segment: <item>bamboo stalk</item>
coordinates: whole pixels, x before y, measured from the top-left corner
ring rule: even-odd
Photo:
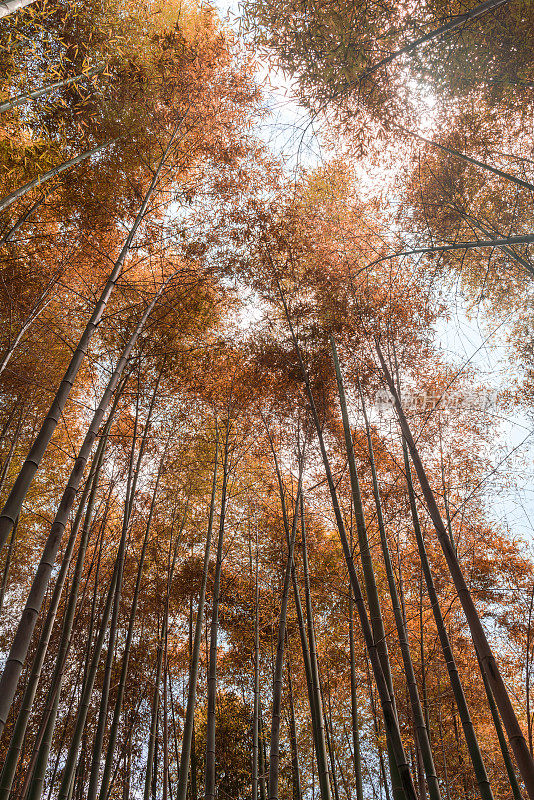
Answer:
[[[487,698],[498,739],[514,800],[522,800],[522,796],[513,765],[496,704],[486,675],[484,669],[477,652],[477,658],[483,679],[485,689]]]
[[[260,647],[259,624],[259,550],[257,529],[256,527],[255,546],[255,597],[254,620],[254,679],[253,721],[252,752],[252,787],[251,800],[258,800],[259,734],[259,710],[260,688]]]
[[[160,176],[163,167],[178,133],[184,116],[174,130],[151,181],[137,215],[90,318],[79,341],[49,410],[22,466],[0,514],[0,549],[3,547],[16,518],[20,512],[27,493],[61,417],[71,390],[92,338],[101,320],[108,301],[114,289],[141,222],[144,217]],[[0,734],[5,723],[0,712]]]
[[[302,499],[300,508],[301,520],[301,533],[306,613],[310,666],[310,671],[313,701],[314,705],[318,760],[318,775],[321,791],[330,794],[330,782],[327,762],[328,756],[328,746],[325,726],[316,642],[311,595],[305,519]]]
[[[47,699],[45,714],[41,726],[41,739],[36,741],[35,757],[25,800],[40,800],[43,791],[46,772],[58,711],[63,681],[71,639],[78,596],[93,517],[95,501],[105,448],[113,417],[111,412],[94,461],[96,464],[86,511],[69,598],[64,617],[61,637],[52,680]],[[114,415],[120,396],[117,392],[112,410]],[[80,512],[79,527],[83,505],[81,504]]]
[[[387,640],[382,617],[380,602],[366,528],[359,484],[355,463],[351,433],[348,418],[348,412],[339,362],[334,341],[331,338],[331,347],[336,376],[341,409],[346,451],[348,460],[353,504],[362,570],[364,577],[364,582],[374,640],[377,644],[377,651],[393,704],[395,706],[395,696],[387,645]],[[388,750],[393,793],[396,798],[399,794],[399,779],[394,758],[392,758],[391,743],[388,741]],[[381,531],[381,538],[385,538],[385,531]],[[440,800],[434,794],[432,800]],[[430,778],[434,789],[436,783]]]
[[[42,554],[23,613],[15,634],[9,655],[0,680],[0,734],[3,729],[13,700],[36,622],[44,597],[63,534],[81,479],[101,422],[133,349],[142,330],[156,303],[168,282],[167,280],[160,288],[147,308],[125,347],[108,383],[76,459]]]
[[[68,800],[70,794],[72,781],[77,763],[79,748],[88,713],[92,693],[106,633],[110,617],[122,560],[122,552],[125,548],[126,543],[123,539],[119,546],[119,551],[112,577],[108,590],[98,636],[94,649],[90,665],[77,712],[74,731],[69,746],[58,794],[58,800]]]
[[[6,554],[6,557],[2,574],[2,577],[0,589],[0,615],[4,605],[5,593],[7,588],[9,573],[11,566],[17,534],[19,517],[16,521],[12,529],[9,543]]]
[[[424,577],[439,637],[449,676],[450,682],[476,778],[481,797],[485,800],[492,800],[493,796],[472,720],[469,711],[440,606],[431,571],[418,516],[406,443],[403,444],[405,472],[409,495],[413,525]]]
[[[322,707],[317,701],[317,692],[318,688],[313,675],[310,652],[306,635],[306,629],[296,574],[295,565],[293,560],[291,576],[303,658],[305,670],[308,695],[318,772],[321,800],[331,800],[331,795],[328,766],[328,758],[324,730],[324,721],[322,714],[318,715],[318,710]],[[265,419],[262,414],[262,418],[265,428],[273,457],[279,492],[286,542],[288,549],[290,541],[290,528],[283,483],[277,455],[269,428]],[[311,597],[308,609],[308,600],[306,599],[308,620],[312,618]],[[303,552],[305,548],[305,531],[304,529]],[[302,506],[301,508],[301,529],[302,527]],[[266,800],[262,796],[261,800]]]
[[[97,726],[93,742],[90,773],[87,794],[87,800],[95,800],[98,787],[98,782],[103,744],[106,725],[112,672],[115,654],[115,647],[118,630],[118,620],[122,589],[126,551],[125,547],[120,550],[120,558],[111,617],[103,679],[100,694],[100,699]],[[142,446],[135,464],[135,452],[139,419],[139,405],[140,387],[138,381],[134,427],[130,452],[127,485],[124,505],[121,535],[121,541],[125,541],[128,533],[136,481],[141,464]],[[148,431],[148,421],[142,438],[146,439]]]
[[[150,730],[145,778],[143,800],[149,800],[153,776],[154,764],[157,736],[158,717],[159,705],[159,686],[161,678],[163,655],[163,641],[161,637],[158,646],[158,651],[156,671],[156,677],[153,694],[151,726]]]
[[[513,175],[467,155],[434,141],[430,140],[418,133],[408,130],[398,124],[397,127],[405,133],[427,144],[459,159],[490,172],[525,189],[534,190],[534,185]]]
[[[202,575],[195,626],[194,640],[189,671],[188,696],[182,739],[182,746],[177,793],[177,800],[186,800],[191,754],[194,718],[202,636],[204,620],[206,592],[209,570],[209,563],[215,508],[219,444],[218,429],[216,435],[213,475],[209,515],[204,555]]]
[[[227,413],[223,466],[223,476],[221,492],[221,500],[216,562],[213,586],[212,613],[210,629],[210,640],[208,674],[208,698],[206,744],[205,779],[204,794],[205,800],[215,800],[216,792],[215,782],[216,754],[215,750],[216,716],[217,671],[218,618],[220,599],[220,588],[222,571],[225,518],[227,506],[227,494],[229,474],[229,446],[230,424],[230,408],[228,408]]]
[[[11,240],[15,234],[33,214],[45,201],[47,197],[51,194],[51,191],[47,192],[44,192],[41,197],[34,202],[29,207],[15,222],[0,239],[0,246],[2,246]]]
[[[302,796],[301,789],[297,733],[294,704],[294,699],[290,660],[289,655],[289,646],[286,647],[286,656],[288,680],[289,708],[289,723],[292,771],[292,788],[293,800],[301,800]],[[287,638],[287,630],[286,632],[286,640]]]
[[[23,196],[35,188],[42,186],[42,184],[70,168],[99,153],[106,148],[115,143],[116,139],[88,150],[56,166],[15,190],[5,197],[0,199],[0,212],[7,208],[19,198]]]
[[[374,497],[383,556],[397,632],[417,739],[421,754],[430,800],[442,800],[429,737],[428,722],[424,715],[419,696],[415,674],[409,646],[407,632],[395,580],[383,515],[370,428],[363,395],[359,386],[367,439]],[[343,418],[344,431],[352,481],[354,476],[353,498],[358,509],[356,516],[357,526],[365,527],[361,498],[359,488],[343,384],[335,343],[331,340]]]
[[[416,800],[416,795],[397,720],[393,703],[378,655],[358,578],[353,561],[327,453],[320,422],[308,376],[294,331],[284,295],[278,282],[279,291],[300,368],[316,431],[338,530],[351,582],[355,602],[379,694],[385,725],[391,740],[391,746],[403,789],[407,800]]]
[[[400,48],[370,67],[364,71],[348,84],[349,86],[359,83],[400,56],[411,53],[411,52],[427,42],[451,32],[455,30],[470,20],[475,19],[505,4],[508,0],[486,0],[483,3],[479,4],[472,9],[462,14],[456,15],[446,23]]]
[[[349,583],[349,646],[350,668],[351,702],[352,731],[353,745],[353,757],[356,786],[356,800],[363,800],[363,789],[361,755],[359,728],[359,719],[355,655],[353,610],[353,601],[351,588]]]
[[[99,66],[76,75],[53,83],[34,91],[19,95],[3,103],[0,103],[0,113],[9,111],[16,107],[25,103],[39,98],[57,89],[63,88],[79,81],[84,77],[89,78],[94,76],[104,71],[105,66]]]
[[[82,495],[58,576],[34,657],[30,674],[16,719],[0,778],[0,800],[8,800],[25,736],[26,730],[41,674],[61,596],[67,575],[77,534],[81,523],[86,501],[89,496],[78,556],[78,561],[89,532],[96,488],[111,425],[125,381],[124,379],[118,390],[91,467]],[[76,586],[77,571],[73,577],[73,586]]]
[[[478,651],[487,676],[529,797],[534,799],[534,763],[508,694],[490,645],[477,612],[476,608],[442,518],[398,395],[397,391],[378,342],[376,348],[386,382],[392,395],[403,436],[409,449],[416,471],[427,508],[433,523],[471,632],[472,639]]]
[[[158,490],[168,449],[169,438],[160,461],[150,507],[140,554],[133,597],[131,603],[130,614],[126,639],[122,659],[121,670],[110,730],[99,796],[99,800],[105,800],[109,791],[114,752],[116,745],[127,677],[136,616],[141,584],[141,580]],[[157,385],[153,397],[155,401],[157,390]],[[87,796],[88,800],[91,796],[88,789]],[[148,422],[145,431],[148,427]]]
[[[269,766],[269,800],[278,800],[279,794],[280,734],[282,689],[283,685],[283,673],[284,653],[289,589],[298,518],[299,502],[302,502],[302,488],[303,458],[299,466],[299,477],[289,546],[285,569],[278,626],[276,656],[273,680],[273,690]]]

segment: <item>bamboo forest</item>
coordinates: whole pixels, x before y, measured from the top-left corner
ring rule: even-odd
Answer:
[[[534,800],[534,3],[530,0],[9,0],[0,0],[0,800]]]

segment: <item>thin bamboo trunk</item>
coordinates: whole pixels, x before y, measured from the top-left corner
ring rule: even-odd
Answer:
[[[0,615],[4,605],[5,593],[7,588],[9,573],[11,567],[18,528],[18,517],[12,530],[8,548],[7,550],[5,562],[2,574],[2,579],[0,589]]]
[[[117,138],[84,152],[58,165],[10,193],[10,194],[0,199],[0,212],[7,208],[19,198],[36,188],[42,186],[43,183],[60,174],[71,167],[76,165],[91,157],[96,155],[106,148],[115,143]]]
[[[166,665],[168,637],[168,628],[170,604],[170,595],[172,582],[177,558],[178,548],[180,544],[187,516],[188,502],[187,500],[180,529],[173,546],[172,539],[172,528],[170,538],[165,606],[163,624],[164,628],[163,637],[163,667],[164,683],[163,687],[164,699],[164,712],[165,710],[165,697],[167,690],[166,681],[167,683]],[[163,748],[164,748],[163,767],[163,800],[167,800],[168,784],[165,774],[165,770],[168,769],[168,761],[165,754],[168,755],[167,744],[164,737]],[[157,769],[154,775],[153,792],[155,798],[156,795],[157,785]],[[164,735],[168,732],[164,717],[163,723]]]
[[[473,642],[479,653],[483,667],[488,679],[528,794],[531,800],[534,798],[534,763],[524,736],[518,721],[496,661],[482,625],[472,597],[470,593],[441,515],[400,401],[396,388],[379,345],[377,341],[376,348],[386,382],[392,395],[404,438],[409,449],[418,477],[427,508],[433,523],[471,632]]]
[[[330,732],[331,745],[334,761],[337,766],[337,771],[341,777],[341,781],[347,800],[351,800],[351,792],[347,782],[343,768],[335,745],[333,720],[330,684],[328,680],[328,725]]]
[[[449,676],[450,682],[463,730],[481,797],[485,800],[492,800],[493,796],[474,727],[472,722],[443,617],[434,583],[419,521],[406,443],[403,444],[405,472],[408,489],[413,525],[424,577],[439,637]]]
[[[178,730],[176,722],[175,709],[175,705],[173,697],[172,682],[172,677],[169,669],[168,676],[168,685],[170,701],[171,714],[173,731],[173,735],[175,756],[178,773],[176,778],[179,778],[179,769],[180,757],[178,745]],[[191,646],[190,650],[192,650],[192,617],[191,619],[191,627],[190,631],[191,635]],[[192,616],[192,608],[191,606],[190,611]]]
[[[161,174],[162,169],[178,133],[181,123],[180,121],[173,132],[145,195],[138,213],[91,316],[79,341],[47,415],[22,466],[0,515],[0,549],[3,547],[16,518],[20,512],[27,493],[61,417],[71,390],[92,338],[101,320],[107,304],[122,270],[125,261]],[[0,711],[0,734],[4,723],[2,715]]]
[[[533,751],[533,723],[531,707],[531,647],[532,627],[534,604],[534,583],[532,589],[530,599],[528,616],[525,661],[525,690],[526,702],[527,730],[529,747],[531,754]]]
[[[106,725],[112,673],[115,655],[115,646],[118,630],[118,623],[126,552],[126,547],[121,547],[118,559],[118,571],[110,625],[105,664],[101,690],[97,726],[93,742],[87,800],[95,800],[97,792],[101,758]],[[141,457],[135,462],[135,453],[139,420],[139,384],[138,386],[134,426],[130,454],[126,493],[125,497],[121,535],[121,542],[126,540],[130,525],[133,495],[135,491],[134,485],[141,465]],[[143,438],[147,439],[148,423],[146,424]]]
[[[292,788],[293,800],[301,800],[302,796],[301,788],[298,752],[298,745],[294,703],[293,687],[291,675],[291,667],[289,657],[289,648],[287,648],[287,665],[288,679],[289,701],[289,720],[290,740],[292,767]]]
[[[96,481],[101,467],[100,463],[105,441],[112,420],[108,419],[99,447],[100,455],[96,454],[93,462],[96,466],[82,531],[77,559],[66,608],[60,636],[59,649],[38,732],[34,742],[33,752],[27,768],[22,790],[19,794],[19,800],[27,800],[28,794],[42,743],[47,733],[47,725],[51,714],[55,713],[61,687],[62,671],[65,665],[69,649],[70,614],[69,607],[73,594],[78,592],[79,582],[78,571],[84,552],[85,541],[92,526],[94,499],[97,489]],[[50,638],[52,627],[57,610],[57,605],[64,581],[63,571],[67,569],[70,562],[69,545],[67,545],[64,561],[60,570],[36,651],[29,680],[27,684],[6,757],[5,767],[6,771],[2,776],[2,788],[12,780],[16,764],[17,755],[22,746],[28,720]],[[97,538],[97,543],[89,573],[91,572],[98,551],[97,563],[99,564],[103,539],[102,535],[108,515],[111,498],[110,489]],[[84,491],[79,511],[74,521],[71,535],[75,538],[80,524],[81,514],[87,497]],[[83,602],[89,574],[81,597]],[[88,639],[88,645],[92,639],[92,624]],[[89,655],[88,649],[85,661],[86,668]],[[91,475],[86,486],[91,485]],[[97,587],[97,583],[95,578],[95,594]]]
[[[158,723],[159,705],[159,688],[161,677],[163,658],[163,640],[161,637],[158,646],[158,651],[155,682],[152,705],[152,713],[145,778],[143,800],[150,800],[150,795],[153,778]]]
[[[13,237],[24,224],[45,201],[47,197],[51,194],[53,190],[49,190],[28,207],[28,208],[7,231],[0,239],[0,247],[12,240]]]
[[[494,174],[525,189],[534,190],[534,185],[511,174],[490,165],[475,158],[469,156],[439,143],[428,139],[417,133],[406,129],[401,126],[396,126],[404,132],[417,139],[454,157],[481,168]]]
[[[0,365],[0,374],[2,374],[25,334],[40,315],[46,308],[50,301],[44,302],[51,289],[59,276],[60,272],[59,270],[48,283],[43,291],[36,300],[26,319],[23,323],[15,338],[2,358]]]
[[[260,648],[259,625],[259,557],[258,534],[256,527],[255,546],[255,596],[254,619],[254,691],[253,710],[252,765],[252,789],[251,800],[258,800],[259,737],[259,710],[260,688]]]
[[[81,740],[87,717],[96,676],[110,617],[122,560],[122,551],[127,543],[121,540],[113,574],[107,595],[97,640],[93,652],[90,665],[77,712],[74,731],[69,746],[60,786],[58,792],[58,800],[68,800],[70,792],[72,781],[76,767]]]
[[[113,663],[119,611],[121,598],[124,563],[123,562],[119,575],[111,620],[107,654],[102,687],[97,728],[93,742],[90,777],[87,793],[87,800],[95,800],[97,792],[100,767],[107,716],[110,686]],[[160,373],[152,395],[137,458],[135,460],[135,453],[139,420],[140,383],[138,379],[135,417],[130,456],[129,468],[124,505],[121,537],[127,535],[130,525],[135,495],[143,458],[149,434],[151,420],[161,377]]]
[[[191,742],[191,757],[190,778],[191,800],[198,800],[197,762],[196,745],[195,732],[194,719],[193,724]]]
[[[482,675],[485,689],[489,705],[503,758],[514,800],[522,800],[521,790],[517,779],[508,747],[497,707],[487,678],[477,652],[477,658]]]
[[[425,247],[393,253],[370,262],[364,269],[370,268],[389,259],[397,258],[406,256],[419,255],[430,253],[449,252],[459,250],[467,250],[483,248],[502,248],[505,246],[510,246],[522,244],[534,244],[534,233],[515,235],[505,237],[497,237],[484,240],[466,241],[457,242],[453,244],[441,245],[436,245],[429,247]]]
[[[293,562],[291,576],[304,665],[305,669],[307,688],[318,771],[321,800],[331,800],[331,794],[329,778],[327,749],[324,732],[324,720],[322,715],[318,715],[318,709],[322,706],[317,701],[317,684],[313,676],[310,652],[306,635],[306,626],[301,602],[294,561]],[[262,416],[273,458],[278,485],[287,547],[289,550],[290,536],[290,528],[283,483],[276,452],[271,434],[265,418]],[[311,602],[311,594],[308,607],[308,597],[306,597],[308,619],[312,619]],[[303,547],[305,547],[305,539],[303,539]]]
[[[330,493],[337,526],[351,582],[353,594],[379,694],[385,724],[391,743],[391,747],[403,789],[407,800],[417,800],[409,766],[403,745],[393,700],[390,694],[373,637],[372,631],[349,544],[325,445],[320,422],[308,376],[294,331],[284,295],[278,282],[279,291],[299,364],[315,427]]]
[[[103,417],[139,336],[147,320],[166,284],[163,284],[147,308],[125,347],[105,390],[88,430],[74,465],[44,548],[35,577],[0,680],[0,733],[2,732],[13,700],[36,622],[44,597],[63,534],[74,500]]]
[[[218,618],[223,555],[223,546],[229,472],[229,452],[230,412],[228,408],[224,449],[223,478],[221,492],[221,507],[216,561],[213,588],[212,613],[210,631],[210,641],[208,675],[208,698],[206,744],[205,779],[204,794],[205,800],[215,800],[216,792],[215,781],[216,755],[215,751],[216,719],[217,666]]]
[[[50,781],[47,800],[51,800],[52,794],[64,744],[67,735],[69,723],[75,700],[78,695],[78,685],[81,684],[82,691],[87,679],[88,671],[90,667],[90,656],[95,626],[97,619],[97,597],[100,584],[100,571],[104,542],[104,537],[112,495],[113,484],[111,484],[103,517],[101,521],[93,555],[93,563],[96,555],[96,566],[91,605],[91,613],[84,660],[83,671],[78,672],[66,715],[65,722],[56,753],[56,757]],[[18,800],[27,800],[27,795],[36,759],[32,757],[27,773],[23,790],[19,793]],[[36,758],[38,749],[42,740],[38,738],[35,743],[34,752]]]
[[[356,786],[356,800],[363,800],[363,790],[362,771],[359,724],[359,718],[356,669],[354,636],[353,605],[352,592],[349,584],[349,645],[350,667],[351,699],[352,732],[353,744],[353,756]]]
[[[162,788],[162,800],[168,800],[169,784],[169,766],[168,743],[168,693],[167,689],[168,667],[168,622],[169,600],[169,591],[167,592],[166,613],[166,619],[164,647],[164,654],[163,658],[164,662],[163,671],[163,765]]]
[[[419,643],[420,655],[421,677],[421,684],[423,704],[424,715],[427,731],[430,731],[430,723],[426,674],[426,668],[424,644],[424,628],[425,630],[423,615],[423,576],[421,570],[419,578]]]
[[[366,651],[364,650],[365,661],[367,674],[370,703],[371,710],[379,763],[379,776],[380,794],[382,798],[382,786],[384,786],[386,800],[390,800],[389,787],[386,774],[383,752],[380,742],[381,735],[379,718],[377,712],[369,665],[369,660]]]
[[[122,800],[130,800],[130,790],[132,770],[132,731],[130,727],[128,738],[127,750],[125,757],[125,775],[123,783],[123,787]]]
[[[0,19],[18,11],[22,9],[36,1],[37,0],[0,0]]]
[[[165,460],[167,455],[168,439],[166,448],[160,461],[141,549],[133,596],[131,604],[127,634],[122,658],[121,671],[117,690],[104,767],[99,796],[100,800],[105,800],[109,791],[113,760],[118,734],[128,670],[132,644],[143,569],[158,491]],[[87,800],[96,796],[96,785],[93,794],[88,790]],[[98,768],[100,764],[100,758],[96,762]],[[157,388],[152,399],[155,399]]]
[[[479,219],[469,214],[455,203],[449,202],[451,206],[457,213],[461,215],[464,220],[487,236],[497,236],[502,238],[506,235],[500,230],[486,220],[482,224]],[[512,248],[504,245],[499,248],[527,270],[532,275],[534,275],[534,265],[528,259],[523,257]]]
[[[370,428],[363,395],[360,390],[360,395],[365,424],[373,486],[373,490],[382,550],[392,605],[410,702],[417,739],[417,745],[421,756],[430,800],[442,800],[429,737],[428,716],[424,716],[419,696],[413,664],[409,647],[407,631],[395,580],[383,515]],[[351,468],[351,481],[353,472],[356,492],[352,494],[358,507],[356,514],[357,526],[365,525],[352,444],[342,378],[335,346],[332,340],[332,345],[342,409],[347,451]]]
[[[90,78],[104,71],[105,66],[99,66],[66,79],[55,82],[32,92],[19,95],[3,103],[0,103],[0,113],[6,112],[29,101],[37,99],[57,89],[63,88],[79,81],[83,78]]]
[[[59,705],[64,675],[74,622],[77,601],[93,517],[94,506],[98,485],[100,471],[102,467],[103,456],[112,419],[111,413],[97,453],[96,465],[93,478],[73,576],[70,593],[64,617],[58,653],[55,662],[55,666],[41,727],[41,736],[36,740],[34,764],[31,773],[31,780],[28,784],[27,800],[40,800],[43,790],[46,772]],[[117,395],[114,405],[114,411],[118,401]],[[80,514],[79,526],[83,509],[82,504]],[[35,696],[36,683],[33,692]]]
[[[0,491],[4,491],[3,490],[8,473],[14,454],[24,420],[24,416],[23,409],[21,409],[21,414],[15,431],[10,446],[8,453],[4,461],[0,475]]]
[[[451,800],[450,793],[448,772],[446,755],[445,750],[443,735],[443,729],[441,711],[441,706],[439,712],[439,725],[440,737],[442,753],[443,766],[444,780],[447,800]]]
[[[334,341],[331,338],[331,347],[336,376],[344,430],[345,446],[348,460],[353,504],[359,548],[365,588],[374,640],[376,644],[378,654],[391,698],[395,705],[395,696],[387,645],[387,640],[382,617],[380,601],[368,539],[360,490],[353,449],[352,436],[349,424],[347,407],[341,371]],[[393,794],[397,798],[400,791],[399,780],[390,742],[388,742],[388,748]],[[382,521],[380,532],[382,545],[386,542],[385,529]],[[433,793],[437,785],[434,769],[430,779]],[[380,508],[380,501],[374,481],[375,501]],[[431,800],[440,800],[439,793],[431,795]]]
[[[156,736],[154,748],[154,762],[152,774],[151,792],[152,800],[156,800],[157,796],[157,783],[159,767],[159,744],[158,729],[156,726]],[[160,701],[158,697],[158,712],[157,723],[159,724]],[[162,651],[163,653],[163,646]]]
[[[89,499],[79,552],[83,549],[84,541],[89,531],[96,487],[110,428],[118,400],[123,386],[117,390],[116,398],[94,457],[91,470],[86,482],[57,579],[34,657],[30,674],[17,716],[0,778],[0,800],[8,800],[22,747],[30,714],[35,697],[62,592],[67,575],[77,534],[80,527],[87,497]],[[75,585],[77,573],[72,577]]]
[[[307,543],[303,498],[300,506],[301,522],[302,558],[303,565],[305,596],[306,615],[312,689],[315,713],[315,723],[317,730],[317,749],[320,754],[318,758],[318,776],[320,785],[330,795],[330,782],[328,767],[328,747],[325,728],[318,660],[314,625],[310,583]]]
[[[266,750],[265,733],[262,715],[261,704],[260,701],[259,710],[259,724],[260,730],[259,753],[259,761],[260,773],[259,777],[260,795],[260,800],[267,800],[268,791],[267,778],[267,765]]]
[[[284,651],[289,590],[294,549],[299,513],[299,504],[302,500],[301,493],[302,485],[303,459],[299,466],[299,479],[294,510],[290,541],[285,569],[278,628],[276,658],[273,679],[273,690],[269,766],[269,800],[278,800],[278,794],[280,750],[281,702],[282,698]]]
[[[195,626],[194,640],[189,671],[187,706],[184,722],[177,794],[177,800],[186,800],[191,754],[194,718],[202,636],[204,622],[205,602],[209,568],[209,562],[213,527],[217,482],[217,475],[219,443],[217,430],[215,448],[215,456],[207,533],[204,554],[203,568]]]
[[[335,763],[334,750],[332,741],[331,728],[327,719],[326,710],[323,706],[322,711],[325,722],[325,730],[326,740],[330,764],[330,771],[334,800],[340,800]],[[324,696],[323,692],[321,690],[321,699],[323,700]]]
[[[505,4],[509,0],[487,0],[464,13],[455,16],[446,23],[402,47],[381,60],[364,71],[353,80],[352,79],[349,85],[359,83],[374,73],[382,67],[390,63],[400,56],[408,54],[427,42],[439,37],[447,34],[455,30],[471,20],[475,19]]]
[[[24,404],[17,399],[15,399],[12,407],[2,427],[0,435],[0,446],[3,446],[4,440],[18,409],[20,408],[20,414],[19,419],[22,417],[23,413]]]

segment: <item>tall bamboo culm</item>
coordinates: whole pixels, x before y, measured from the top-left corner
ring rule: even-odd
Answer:
[[[390,372],[379,344],[377,340],[376,350],[385,380],[393,399],[402,434],[408,447],[418,478],[426,505],[434,526],[470,629],[474,645],[477,649],[495,699],[529,797],[534,800],[534,762],[519,723],[495,658],[481,622],[478,613],[444,523],[432,490]]]
[[[324,440],[321,424],[313,396],[307,371],[303,361],[283,292],[278,281],[279,291],[291,337],[301,372],[312,415],[328,485],[337,526],[350,578],[354,598],[362,630],[373,671],[380,699],[385,726],[391,741],[391,746],[403,789],[407,800],[416,800],[416,795],[408,761],[404,749],[394,706],[382,668],[374,639],[357,573],[354,565],[342,514]]]
[[[0,681],[0,733],[2,732],[13,700],[35,626],[42,604],[68,518],[72,506],[103,417],[115,391],[140,334],[147,320],[168,282],[166,280],[161,286],[148,306],[125,347],[110,378],[101,400],[96,410],[75,462],[42,553],[41,559],[34,578]]]

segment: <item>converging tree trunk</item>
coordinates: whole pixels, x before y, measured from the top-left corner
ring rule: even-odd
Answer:
[[[19,198],[23,196],[35,188],[42,186],[43,183],[59,175],[66,170],[82,162],[91,157],[96,155],[106,148],[115,143],[118,140],[113,140],[86,151],[58,165],[44,173],[15,190],[5,197],[0,199],[0,212],[7,208]]]
[[[144,217],[159,180],[162,169],[169,155],[181,124],[181,121],[174,130],[151,181],[129,233],[91,316],[79,341],[47,415],[18,474],[5,504],[0,514],[0,549],[3,547],[16,518],[20,512],[27,493],[61,417],[71,390],[92,338],[101,320],[107,304],[122,270],[138,229]],[[2,715],[0,711],[0,733],[3,726]]]
[[[0,732],[3,730],[16,690],[36,622],[44,597],[63,534],[74,500],[103,417],[139,336],[148,318],[168,282],[164,282],[147,308],[124,349],[97,408],[74,465],[43,551],[22,616],[13,639],[13,643],[0,680]]]
[[[397,391],[379,344],[376,341],[376,349],[386,383],[392,396],[404,439],[408,447],[416,471],[427,508],[433,523],[470,629],[474,644],[478,651],[506,730],[526,789],[530,798],[534,798],[534,763],[524,736],[518,721],[496,661],[477,612],[473,599],[465,581],[462,571],[438,507],[410,428],[402,407]]]
[[[194,718],[202,636],[204,621],[204,615],[206,592],[209,570],[209,563],[216,497],[219,442],[217,429],[216,436],[212,488],[202,574],[197,611],[189,674],[187,704],[182,737],[182,746],[177,793],[177,800],[186,800],[187,792],[194,722]]]
[[[210,640],[208,674],[208,698],[206,737],[205,783],[204,790],[205,800],[215,800],[216,789],[215,784],[216,756],[216,707],[217,685],[217,652],[220,594],[223,557],[224,530],[227,505],[227,495],[229,475],[230,436],[231,418],[229,402],[227,412],[223,462],[223,477],[221,491],[220,515],[215,572],[213,582],[212,613],[210,628]]]
[[[293,520],[283,583],[278,629],[275,666],[273,678],[273,692],[269,765],[269,800],[278,800],[279,792],[280,731],[283,678],[284,651],[289,590],[297,526],[299,516],[298,509],[302,498],[301,493],[302,489],[303,457],[301,457],[299,467],[299,479],[294,508]]]
[[[1,0],[0,5],[0,18],[5,17],[20,10],[33,3],[37,0]]]
[[[93,460],[91,470],[86,481],[55,585],[34,657],[30,674],[16,719],[0,778],[0,800],[8,800],[27,727],[51,636],[61,596],[67,576],[76,539],[85,510],[85,517],[75,570],[70,591],[71,595],[63,624],[62,639],[58,656],[56,660],[56,671],[52,679],[51,689],[54,690],[62,665],[70,637],[70,626],[74,617],[74,608],[79,586],[84,557],[91,525],[96,492],[109,432],[126,379],[125,377],[117,390],[114,402]],[[87,509],[85,506],[88,496]]]
[[[311,389],[309,378],[301,354],[283,292],[278,284],[280,295],[294,346],[310,406],[318,440],[337,526],[351,582],[354,598],[373,671],[381,703],[384,721],[390,740],[393,754],[399,774],[401,785],[407,800],[416,800],[416,795],[408,761],[404,749],[394,705],[381,665],[356,570],[353,562],[335,485],[324,441],[321,424]]]
[[[98,66],[74,76],[53,83],[32,92],[19,95],[3,103],[0,103],[0,113],[9,111],[18,106],[46,95],[57,89],[63,88],[79,81],[84,78],[90,78],[104,71],[105,66]],[[2,4],[0,2],[0,18]]]

